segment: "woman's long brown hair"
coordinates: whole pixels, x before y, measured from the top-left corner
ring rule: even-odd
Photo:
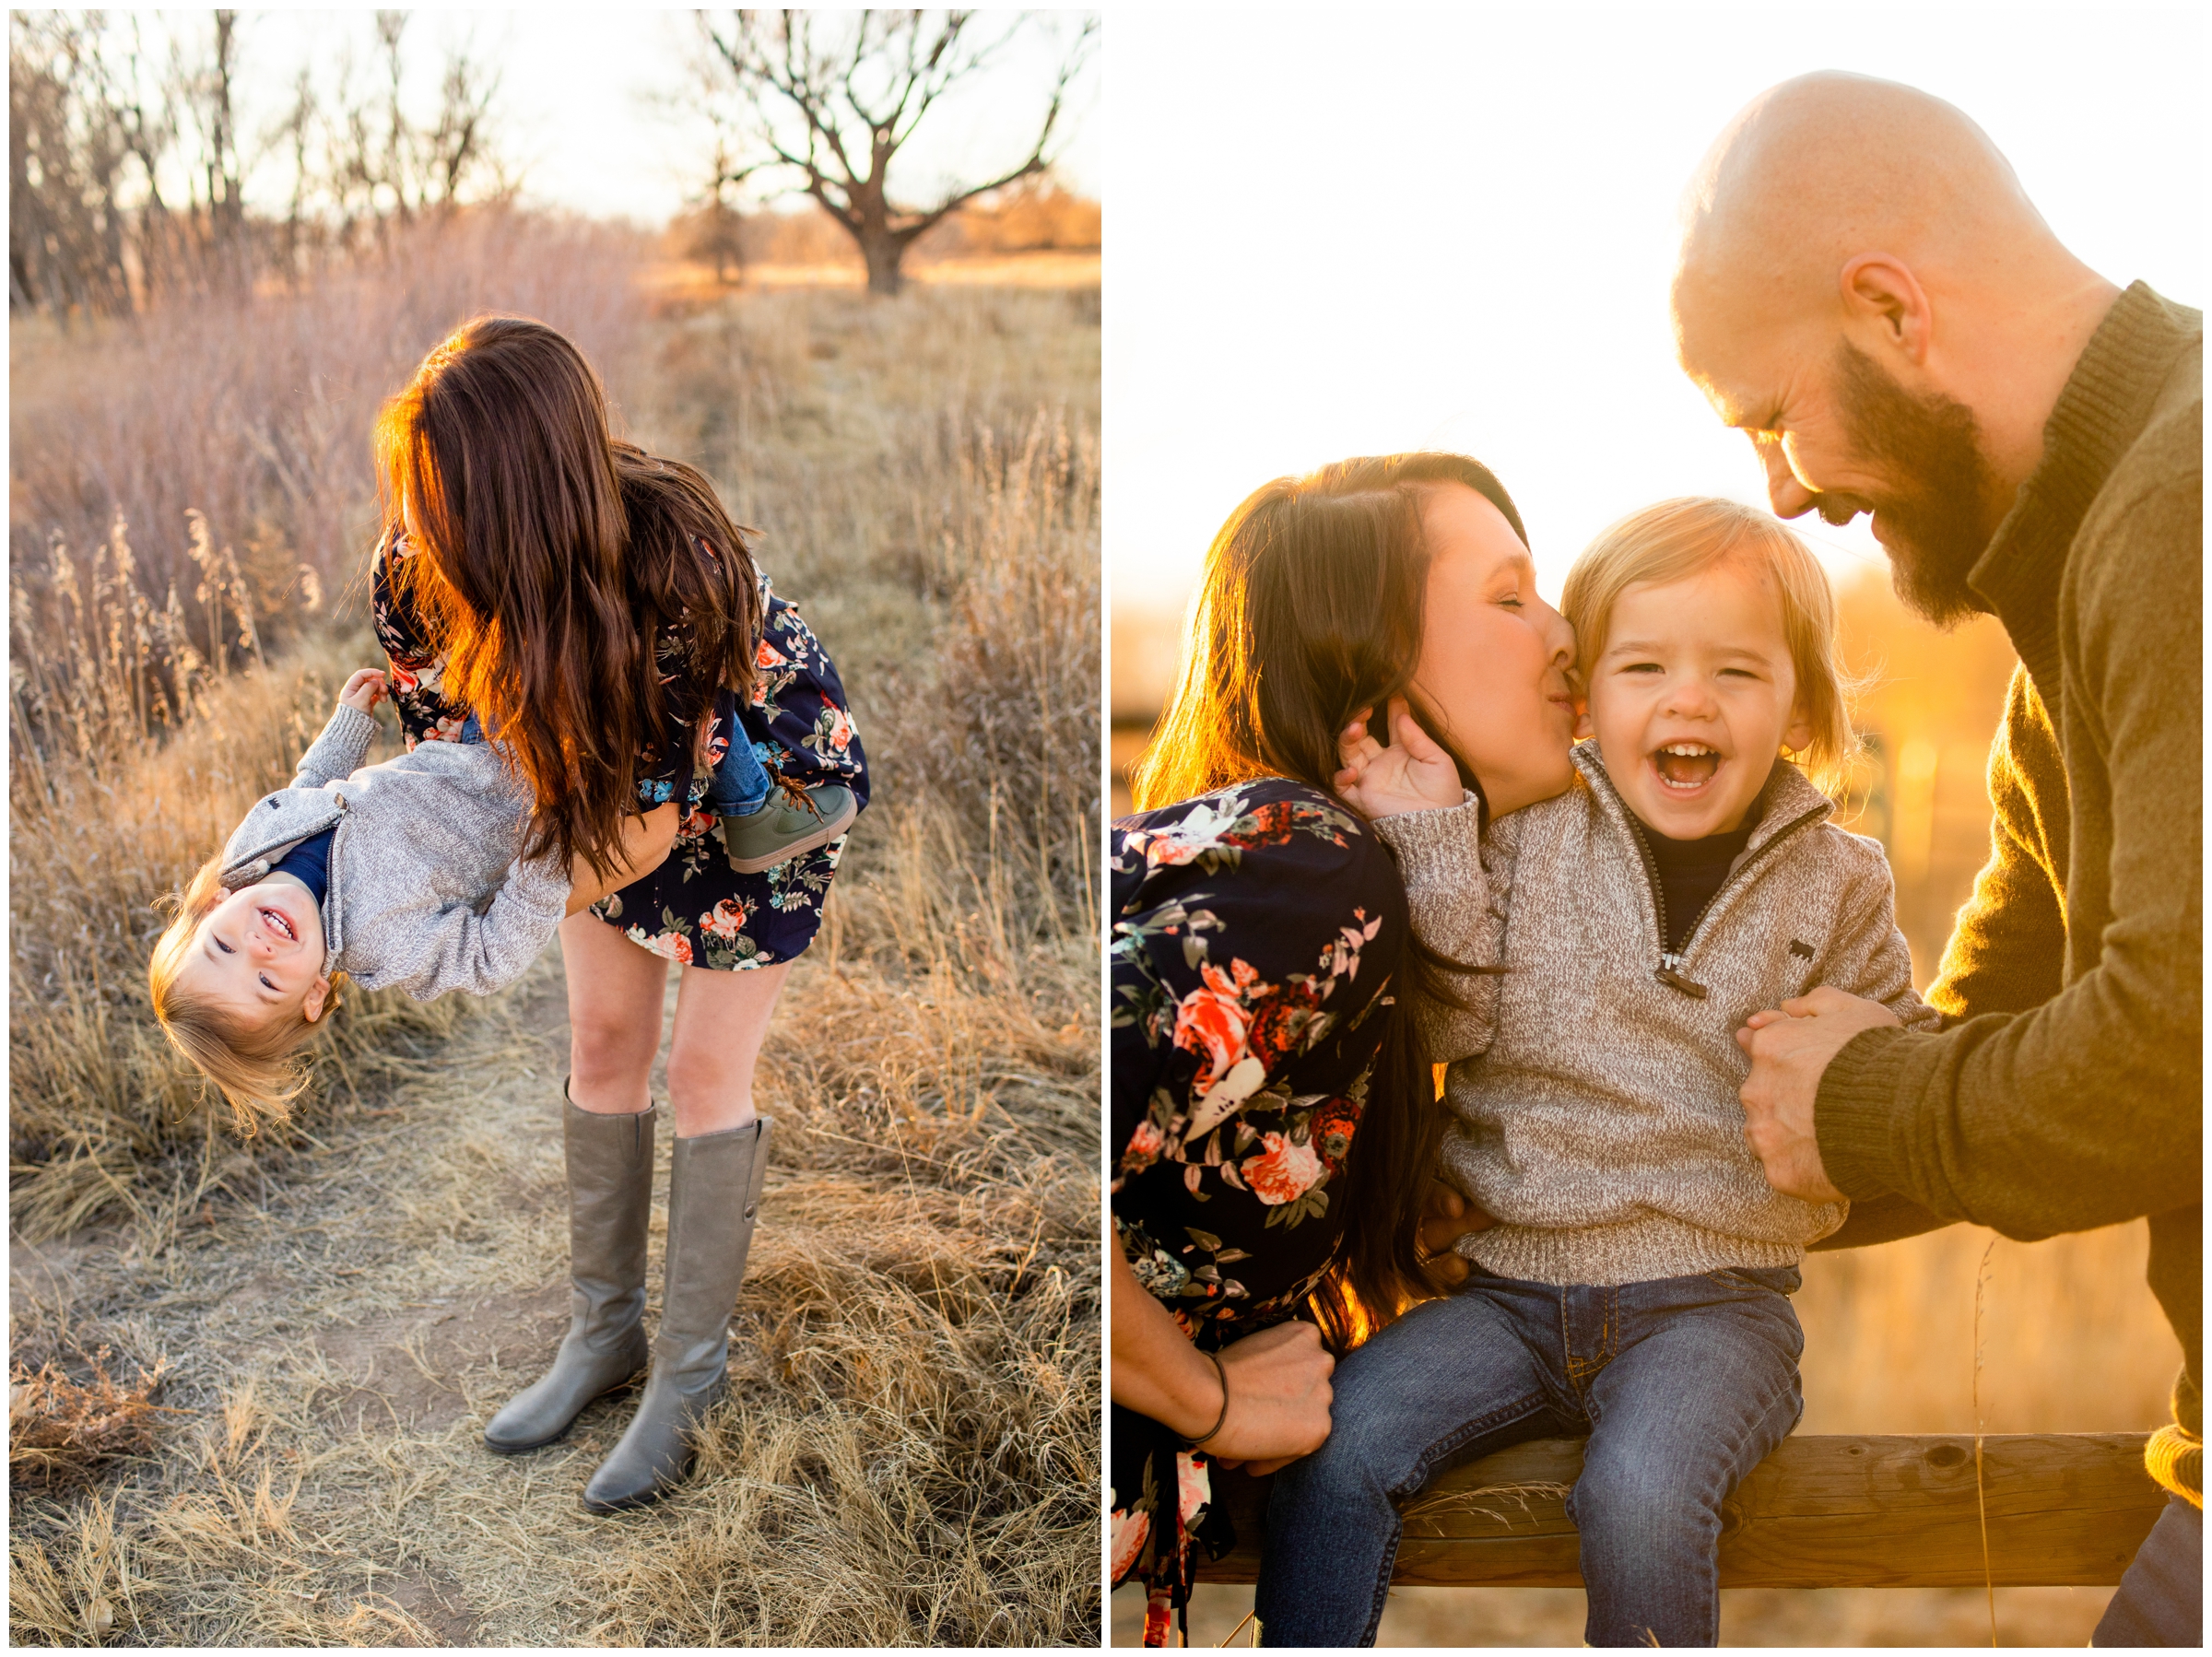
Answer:
[[[1458,757],[1412,686],[1422,642],[1430,553],[1420,523],[1423,493],[1438,486],[1464,485],[1493,502],[1526,543],[1519,512],[1494,473],[1457,453],[1416,452],[1346,461],[1262,487],[1233,512],[1209,547],[1175,694],[1130,777],[1134,803],[1146,810],[1254,778],[1283,776],[1333,795],[1339,733],[1364,709],[1382,716],[1391,698],[1404,695],[1427,731]],[[1312,1298],[1312,1309],[1332,1347],[1345,1349],[1434,1290],[1419,1260],[1417,1231],[1442,1120],[1430,1067],[1410,1009],[1416,997],[1453,1000],[1441,975],[1447,963],[1410,937],[1369,1085],[1369,1099],[1345,1172],[1342,1200],[1353,1220],[1335,1268]],[[1459,758],[1463,781],[1480,794],[1472,769]]]
[[[477,713],[487,733],[505,745],[536,797],[531,855],[581,856],[602,876],[612,868],[624,817],[636,811],[639,767],[677,758],[660,751],[672,718],[698,734],[721,687],[749,696],[762,607],[749,546],[701,473],[611,438],[602,384],[577,347],[553,329],[529,319],[488,315],[470,320],[428,355],[406,387],[385,405],[376,428],[376,453],[387,525],[407,519],[416,556],[390,563],[446,657],[442,694]],[[675,658],[655,659],[664,628],[678,645]]]

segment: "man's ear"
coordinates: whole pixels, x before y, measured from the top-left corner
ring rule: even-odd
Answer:
[[[1887,342],[1916,367],[1923,366],[1933,339],[1932,308],[1927,295],[1910,268],[1896,256],[1878,252],[1859,254],[1844,264],[1839,276],[1841,294],[1847,311],[1854,320],[1876,322]]]
[[[309,1023],[318,1021],[325,1007],[332,984],[327,975],[319,977],[310,987],[302,1003],[302,1015]]]

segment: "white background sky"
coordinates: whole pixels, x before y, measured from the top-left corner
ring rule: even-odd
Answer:
[[[406,37],[407,105],[423,119],[434,113],[447,43],[463,43],[501,76],[495,113],[503,150],[523,165],[526,199],[604,216],[662,223],[699,189],[700,128],[656,107],[656,100],[688,85],[684,66],[700,51],[693,12],[624,6],[588,10],[471,11],[439,7],[416,10]],[[1064,13],[1027,29],[974,89],[942,100],[894,166],[893,182],[925,194],[949,173],[985,176],[1006,170],[1027,156],[1064,45],[1073,40],[1080,15]],[[347,51],[364,86],[381,75],[368,9],[288,9],[247,11],[241,20],[241,127],[249,143],[289,106],[293,78],[303,63],[312,65],[320,83],[333,86]],[[1102,168],[1096,52],[1071,96],[1060,141],[1062,175],[1081,193],[1096,194]],[[289,165],[274,156],[248,180],[248,194],[280,200],[288,187]],[[211,13],[146,14],[148,30],[207,31]],[[1006,30],[1014,14],[983,14],[976,26],[986,38]]]
[[[1747,440],[1721,426],[1674,363],[1665,306],[1679,191],[1724,122],[1764,87],[1814,68],[1853,69],[1913,84],[1963,108],[2006,152],[2046,218],[2079,257],[2117,283],[2142,277],[2179,301],[2204,303],[2205,91],[2201,12],[1801,8],[1641,7],[1631,13],[1524,6],[1439,16],[1347,11],[1303,17],[1109,11],[1106,545],[1115,606],[1180,606],[1213,533],[1241,497],[1269,477],[1354,454],[1441,446],[1472,452],[1498,470],[1525,516],[1547,594],[1594,533],[1630,508],[1683,492],[1766,499]],[[1861,523],[1839,532],[1808,518],[1800,526],[1838,560],[1881,558]]]

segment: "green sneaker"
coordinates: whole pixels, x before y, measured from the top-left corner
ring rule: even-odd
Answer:
[[[776,866],[801,853],[820,847],[844,832],[857,816],[859,805],[852,790],[842,784],[824,783],[806,790],[786,785],[748,816],[722,817],[721,829],[731,867],[739,873],[754,873]]]

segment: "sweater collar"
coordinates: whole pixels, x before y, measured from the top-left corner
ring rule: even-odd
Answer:
[[[1770,840],[1813,811],[1826,816],[1834,810],[1833,801],[1815,788],[1794,764],[1779,764],[1767,784],[1764,811],[1743,852],[1746,857],[1757,852]],[[1571,751],[1571,759],[1589,787],[1602,812],[1618,831],[1633,839],[1638,827],[1606,769],[1594,738],[1577,743]]]
[[[2087,511],[2124,453],[2140,435],[2175,363],[2202,329],[2195,313],[2171,304],[2138,280],[2117,299],[2086,347],[2046,422],[2043,454],[1968,578],[1969,585],[2000,619],[2048,708],[2057,710],[2059,688],[2058,598],[2068,553]]]

